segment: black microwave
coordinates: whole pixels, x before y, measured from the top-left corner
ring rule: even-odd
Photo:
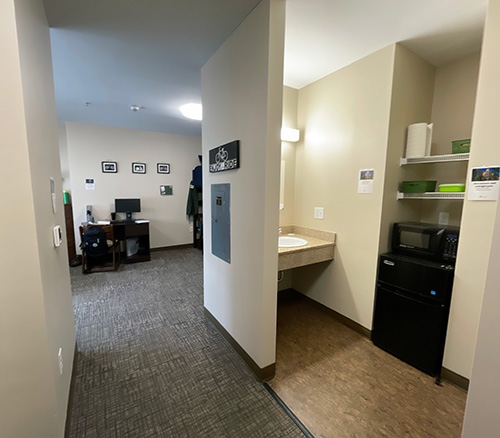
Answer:
[[[444,261],[450,263],[454,263],[456,259],[458,245],[459,231],[459,227],[443,227],[439,225],[415,222],[400,222],[394,224],[392,238],[392,250],[397,253],[407,255],[426,258],[431,260],[440,261]]]

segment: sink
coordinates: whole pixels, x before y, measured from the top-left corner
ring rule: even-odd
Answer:
[[[284,248],[285,247],[299,247],[307,245],[308,241],[304,239],[298,237],[290,236],[279,236],[278,247]]]

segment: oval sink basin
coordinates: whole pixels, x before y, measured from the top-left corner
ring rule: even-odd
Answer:
[[[297,247],[304,246],[309,242],[306,240],[298,237],[290,236],[279,236],[279,239],[278,246],[283,248],[284,247]]]

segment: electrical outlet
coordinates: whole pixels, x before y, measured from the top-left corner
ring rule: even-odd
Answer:
[[[62,348],[63,347],[59,348],[58,356],[59,368],[59,372],[61,376],[63,373],[63,361]]]
[[[315,207],[314,212],[314,218],[317,219],[323,219],[324,217],[324,208],[322,207]]]
[[[441,225],[448,225],[449,223],[449,213],[447,212],[440,212],[439,215],[438,224]]]
[[[193,232],[193,225],[190,225],[189,231],[192,232]]]

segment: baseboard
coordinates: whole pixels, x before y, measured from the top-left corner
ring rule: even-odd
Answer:
[[[204,307],[204,312],[205,316],[217,329],[244,361],[247,365],[260,381],[264,381],[269,380],[273,378],[275,374],[275,369],[276,365],[274,363],[264,368],[260,368],[224,327],[220,324],[216,318]]]
[[[290,290],[298,294],[312,305],[317,308],[327,313],[337,320],[341,323],[369,339],[371,339],[371,331],[358,323],[334,310],[293,289]]]
[[[69,392],[67,410],[65,426],[65,430],[64,437],[69,438],[71,430],[71,424],[73,405],[74,393],[75,383],[77,372],[77,356],[78,354],[77,345],[75,341],[75,345],[71,378],[70,381],[70,388]]]
[[[151,252],[155,252],[169,250],[179,249],[192,248],[193,246],[191,242],[190,244],[186,244],[170,246],[162,247],[151,248],[150,251]]]
[[[469,379],[466,378],[444,367],[442,367],[441,372],[441,379],[446,380],[452,384],[465,391],[468,391],[469,385]]]

